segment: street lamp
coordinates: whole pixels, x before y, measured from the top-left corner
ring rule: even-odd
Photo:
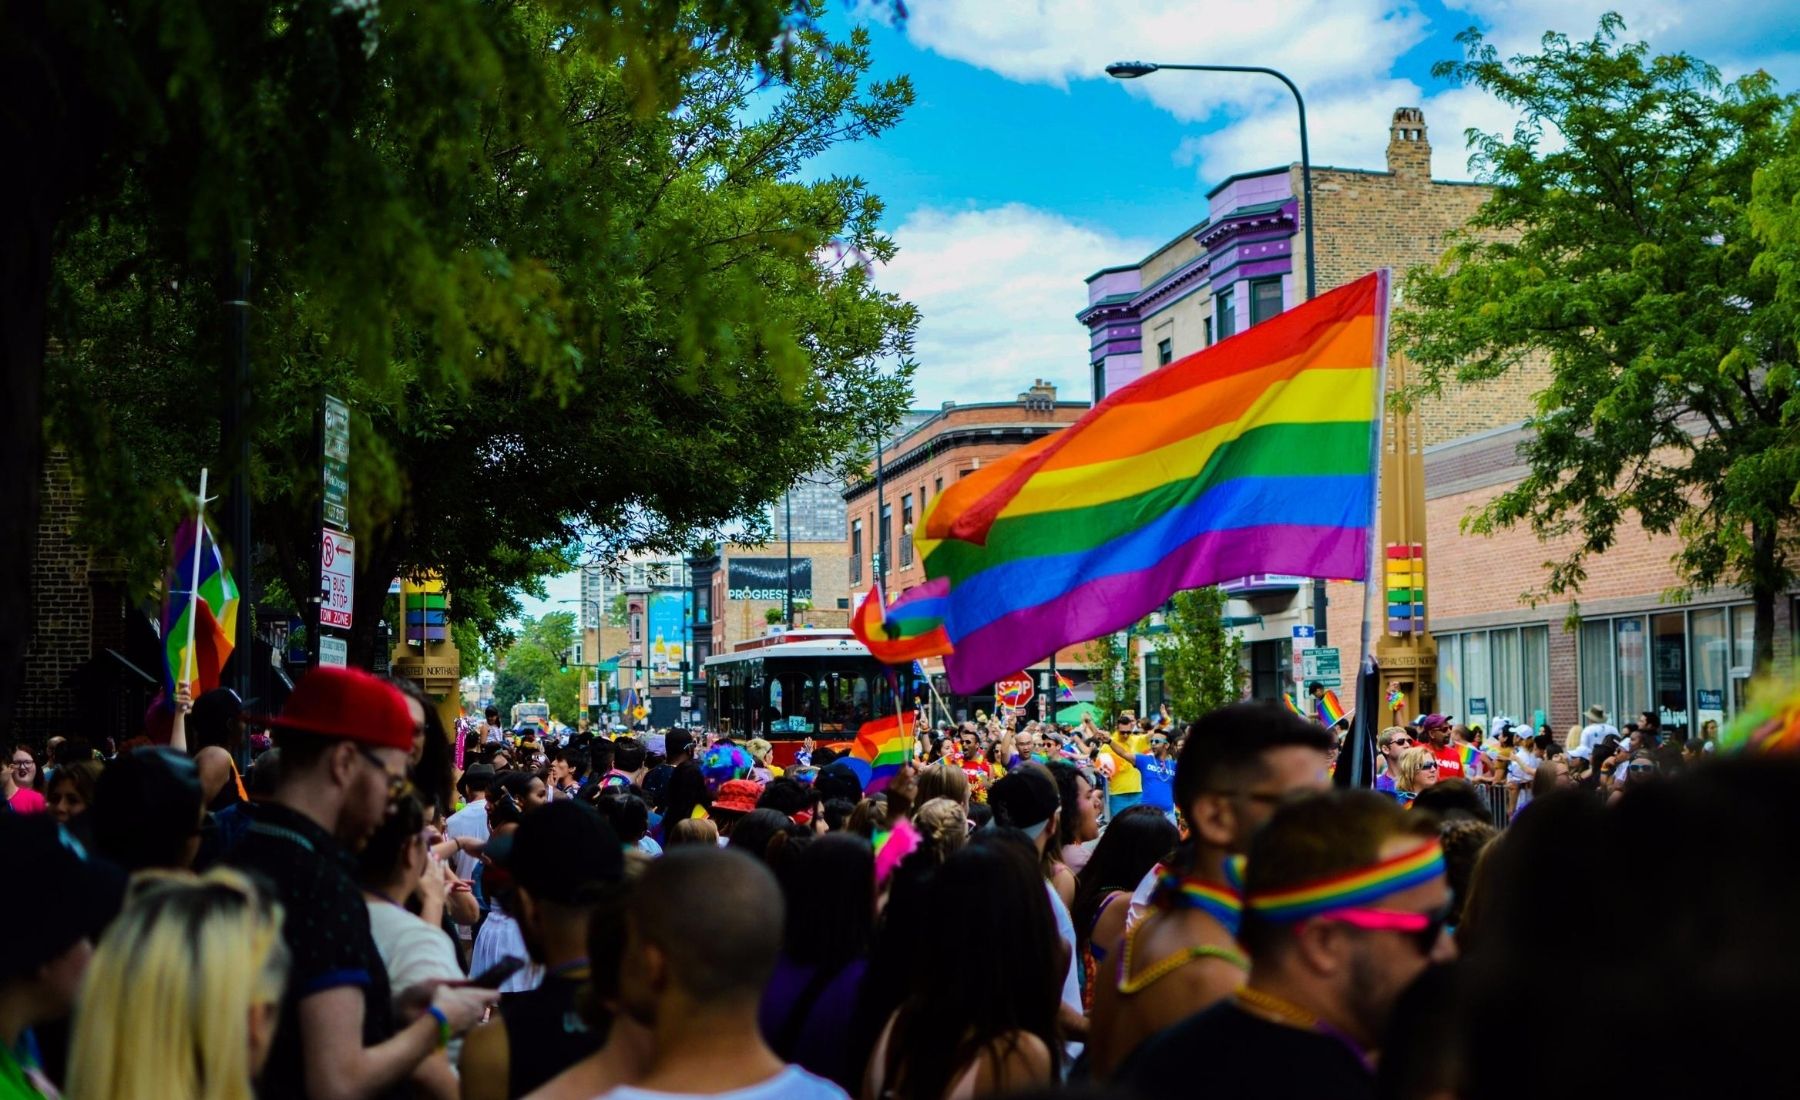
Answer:
[[[1206,72],[1249,73],[1271,76],[1281,81],[1293,95],[1298,111],[1302,181],[1302,198],[1306,263],[1306,300],[1311,301],[1316,295],[1316,254],[1314,242],[1314,217],[1308,132],[1304,99],[1296,84],[1283,73],[1268,67],[1202,64],[1168,64],[1139,61],[1121,61],[1106,66],[1107,74],[1117,79],[1137,79],[1162,70]],[[1323,646],[1326,640],[1326,600],[1324,579],[1313,578],[1313,624],[1316,644]]]

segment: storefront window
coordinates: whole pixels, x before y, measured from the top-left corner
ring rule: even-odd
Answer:
[[[1663,731],[1685,737],[1689,721],[1686,645],[1685,613],[1677,612],[1654,616],[1651,621],[1652,645],[1653,706]]]
[[[1518,718],[1536,728],[1549,720],[1549,683],[1548,626],[1522,627],[1521,634],[1522,656],[1521,660],[1523,697]]]
[[[1741,604],[1730,608],[1733,647],[1731,667],[1733,708],[1735,712],[1746,704],[1746,691],[1754,660],[1754,611],[1750,604]]]
[[[1462,671],[1463,675],[1464,707],[1452,712],[1459,723],[1466,724],[1474,723],[1487,728],[1490,724],[1490,716],[1495,713],[1492,686],[1489,650],[1489,635],[1485,632],[1474,632],[1463,635]]]
[[[1582,622],[1580,637],[1580,707],[1599,706],[1611,716],[1615,713],[1612,666],[1613,648],[1612,628],[1609,620]]]
[[[1726,635],[1725,610],[1716,608],[1691,612],[1689,616],[1690,654],[1695,720],[1703,731],[1706,722],[1713,721],[1722,726],[1726,719],[1726,700],[1729,689],[1730,647]]]
[[[1491,716],[1506,716],[1519,721],[1522,714],[1528,720],[1529,714],[1523,713],[1519,635],[1517,630],[1498,630],[1490,633],[1489,638],[1492,653],[1493,681],[1489,712]]]
[[[1438,636],[1438,689],[1434,706],[1437,713],[1460,714],[1464,711],[1461,684],[1461,635]]]
[[[1623,722],[1635,721],[1637,712],[1649,706],[1649,670],[1647,646],[1643,619],[1634,617],[1614,620],[1615,649],[1616,713],[1612,714],[1613,724],[1622,726]]]

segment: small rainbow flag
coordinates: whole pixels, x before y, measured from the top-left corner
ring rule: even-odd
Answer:
[[[1028,668],[1057,650],[1134,624],[1176,592],[1252,573],[1275,572],[1354,581],[1367,577],[1381,370],[1385,357],[1388,275],[1379,271],[1265,321],[1116,390],[1071,425],[972,472],[933,499],[914,537],[929,577],[943,583],[942,624],[954,652],[945,660],[953,690],[970,694],[1019,668]]]
[[[899,769],[910,757],[914,747],[915,725],[910,714],[903,713],[873,720],[862,725],[850,750],[850,763],[861,779],[866,794],[883,789]]]
[[[1464,770],[1464,778],[1472,779],[1481,773],[1482,769],[1481,762],[1484,756],[1475,746],[1468,744],[1461,744],[1456,746],[1457,751]]]
[[[952,648],[944,627],[944,596],[948,582],[928,581],[907,591],[890,606],[884,603],[879,585],[873,585],[850,622],[852,631],[878,661],[892,665],[904,665],[924,657],[941,656],[951,653]]]
[[[166,577],[161,622],[165,661],[164,680],[165,698],[172,707],[177,682],[185,677],[192,698],[219,687],[223,668],[234,649],[239,593],[218,546],[204,520],[192,516],[181,523],[173,539],[170,569]],[[192,653],[187,646],[190,617],[195,617]],[[197,583],[195,569],[195,538],[199,539]]]
[[[1386,703],[1390,711],[1398,712],[1405,710],[1405,695],[1396,683],[1389,686],[1386,696]]]
[[[1317,703],[1318,718],[1321,723],[1327,726],[1332,726],[1343,719],[1346,713],[1334,691],[1327,689]]]
[[[1282,701],[1288,710],[1297,717],[1303,717],[1291,694],[1284,691],[1281,695]]]
[[[1065,701],[1074,699],[1073,682],[1061,672],[1056,672],[1056,680],[1060,700]]]

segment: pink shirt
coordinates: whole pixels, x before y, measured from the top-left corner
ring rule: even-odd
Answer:
[[[25,814],[47,812],[47,803],[42,794],[27,788],[19,788],[10,800],[10,806],[14,812]]]

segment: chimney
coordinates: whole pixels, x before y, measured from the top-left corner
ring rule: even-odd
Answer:
[[[1039,378],[1027,391],[1019,394],[1018,399],[1029,411],[1049,412],[1054,410],[1057,392],[1055,384]]]
[[[1422,108],[1402,107],[1395,110],[1391,124],[1390,139],[1387,149],[1388,170],[1397,177],[1415,177],[1428,180],[1430,176],[1430,147]]]

